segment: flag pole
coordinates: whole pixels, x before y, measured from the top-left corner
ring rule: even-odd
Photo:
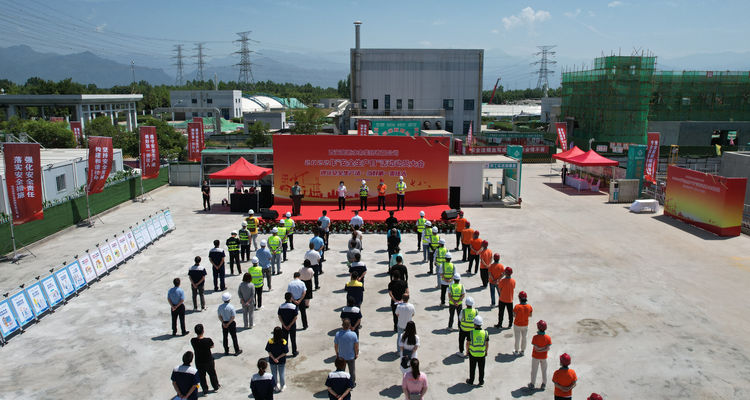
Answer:
[[[10,211],[9,216],[10,232],[12,241],[13,249],[13,255],[12,262],[17,262],[17,260],[21,257],[19,257],[17,252],[16,241],[14,233],[13,218],[13,214],[12,210],[8,210]]]
[[[89,186],[88,175],[88,168],[85,168],[86,173],[87,177],[87,181],[85,187],[85,189],[87,210],[88,219],[87,217],[86,225],[90,227],[93,225],[91,219],[91,215],[89,197],[89,189],[88,184]]]

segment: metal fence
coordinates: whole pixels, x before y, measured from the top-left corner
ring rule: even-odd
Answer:
[[[201,182],[201,163],[169,163],[169,184],[173,186],[199,186]]]

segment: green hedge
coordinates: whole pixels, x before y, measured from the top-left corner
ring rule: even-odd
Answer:
[[[45,209],[43,219],[16,226],[14,230],[18,247],[30,244],[78,223],[87,218],[86,199],[85,196]],[[133,199],[140,194],[140,185],[139,178],[133,178],[107,187],[100,193],[89,196],[92,216],[98,214],[124,202]],[[0,225],[0,255],[12,252],[13,248],[9,223]],[[162,186],[168,183],[168,167],[162,167],[157,179],[143,180],[143,189],[147,192]]]

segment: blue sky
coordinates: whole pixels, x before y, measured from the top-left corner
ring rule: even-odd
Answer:
[[[68,0],[0,0],[0,35],[4,36],[3,45],[27,44],[38,50],[66,53],[88,50],[105,56],[132,52],[144,58],[168,57],[174,45],[182,41],[191,54],[194,42],[205,41],[208,55],[216,58],[227,57],[237,49],[235,32],[251,30],[253,39],[260,41],[251,48],[319,54],[334,53],[346,55],[353,44],[353,20],[362,20],[362,47],[481,48],[486,50],[486,65],[496,62],[507,54],[517,57],[519,65],[532,60],[536,45],[555,45],[561,64],[589,61],[602,53],[621,52],[628,55],[635,49],[647,49],[660,57],[673,58],[700,53],[745,52],[750,31],[746,26],[750,8],[749,1],[606,0],[600,1],[536,1],[524,2],[512,0],[478,1],[326,1],[258,0],[254,1],[218,0],[214,1]]]

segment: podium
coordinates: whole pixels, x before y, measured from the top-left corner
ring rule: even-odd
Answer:
[[[304,195],[290,195],[290,197],[292,201],[292,215],[295,216],[300,215],[301,211],[301,201],[303,197],[304,199]]]

